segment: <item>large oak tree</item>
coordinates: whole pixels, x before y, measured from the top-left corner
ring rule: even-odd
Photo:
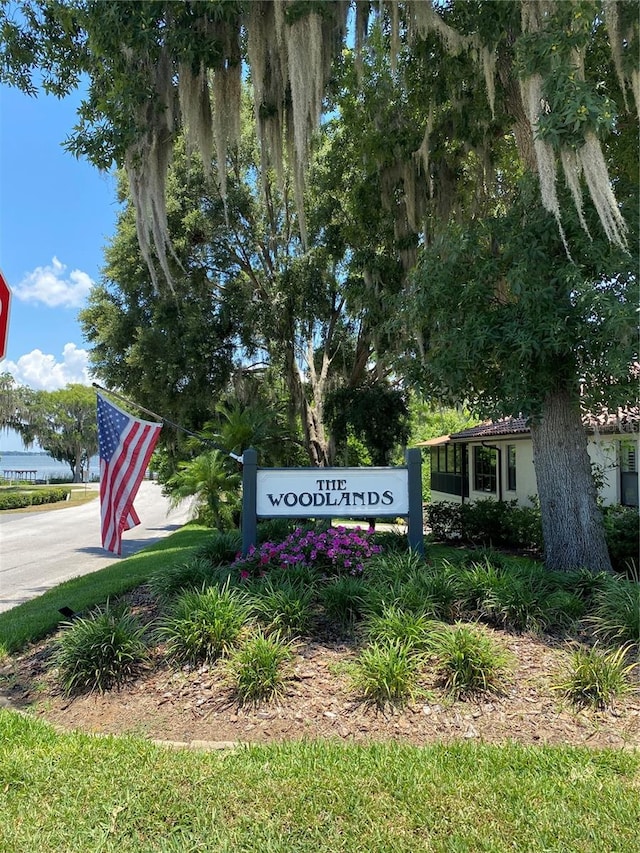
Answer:
[[[370,33],[369,14],[377,13],[381,21],[380,36],[372,43],[378,54],[388,58],[389,74],[401,97],[371,118],[379,148],[364,146],[364,153],[376,162],[382,185],[382,203],[395,213],[398,242],[423,229],[425,244],[458,214],[482,216],[488,198],[510,205],[509,194],[500,199],[503,175],[496,153],[507,136],[516,170],[534,176],[543,208],[553,217],[564,251],[577,264],[579,245],[571,242],[567,221],[567,207],[577,210],[582,229],[597,227],[613,245],[625,250],[629,242],[628,227],[619,205],[607,156],[640,100],[637,9],[634,2],[585,0],[465,0],[370,3],[339,0],[236,2],[54,2],[27,1],[19,24],[4,16],[4,76],[28,90],[34,66],[44,70],[46,86],[62,92],[81,71],[90,75],[90,92],[69,148],[104,167],[115,161],[125,166],[136,207],[138,242],[156,280],[174,278],[174,263],[166,218],[165,179],[176,135],[183,126],[207,163],[214,144],[221,163],[238,142],[243,68],[250,68],[263,175],[270,164],[281,174],[285,151],[294,173],[301,239],[308,244],[302,192],[312,135],[322,113],[323,95],[347,33],[347,13],[355,8],[354,37],[358,54]],[[580,472],[573,488],[585,498],[579,505],[564,499],[563,472],[555,472],[554,451],[540,453],[537,462],[549,564],[564,567],[569,560],[598,569],[609,566],[585,454],[577,399],[580,376],[571,376],[551,393],[542,393],[531,413],[533,426],[557,452],[569,433],[575,435],[562,469]],[[595,227],[583,209],[583,194],[595,212]],[[407,105],[413,112],[410,122],[395,121]],[[489,277],[483,284],[494,293],[502,285]],[[218,175],[222,197],[227,194],[224,172]],[[565,201],[560,176],[570,188]],[[396,143],[388,150],[386,135]]]

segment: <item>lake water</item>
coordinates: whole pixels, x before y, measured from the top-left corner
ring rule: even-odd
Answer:
[[[64,477],[71,478],[71,469],[67,463],[57,461],[45,453],[13,453],[0,451],[0,476],[5,476],[5,472],[13,470],[36,470],[36,480],[46,480]],[[90,460],[89,477],[90,481],[99,474],[99,457],[95,456]]]

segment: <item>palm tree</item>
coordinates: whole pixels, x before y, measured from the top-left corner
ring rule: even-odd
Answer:
[[[220,529],[227,529],[233,526],[234,515],[239,508],[240,500],[239,490],[241,478],[239,473],[230,471],[231,460],[218,450],[209,450],[186,462],[179,463],[178,471],[166,481],[165,490],[173,507],[189,497],[196,497],[195,505],[198,520]]]

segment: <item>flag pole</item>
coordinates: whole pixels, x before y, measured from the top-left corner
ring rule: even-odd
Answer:
[[[159,421],[201,441],[228,455],[236,461],[242,463],[243,459],[242,455],[238,455],[230,451],[213,441],[187,429],[180,425],[138,404],[128,399],[117,392],[105,388],[93,381],[92,386],[124,402],[153,417]]]

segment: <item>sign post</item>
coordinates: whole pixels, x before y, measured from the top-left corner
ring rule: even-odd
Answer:
[[[11,291],[1,271],[0,272],[0,360],[6,356],[9,320],[9,313],[11,297]]]

